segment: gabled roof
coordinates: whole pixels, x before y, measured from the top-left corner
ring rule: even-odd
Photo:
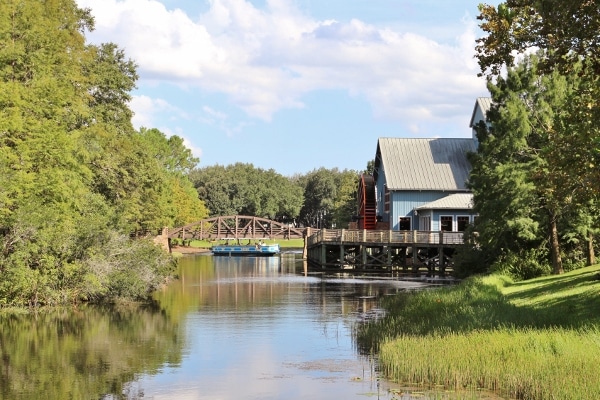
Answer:
[[[429,209],[427,210],[444,209],[472,209],[473,205],[473,194],[469,193],[459,193],[457,194],[452,194],[445,197],[429,203],[424,204],[415,208],[418,210],[422,210]]]
[[[491,107],[492,101],[491,97],[478,97],[474,106],[469,126],[471,128],[480,121],[475,121],[477,113],[477,109],[480,109],[484,119],[486,119],[487,113]]]
[[[470,138],[449,138],[427,139],[393,138],[380,138],[378,142],[374,174],[375,180],[383,167],[386,177],[388,190],[439,190],[448,191],[467,190],[465,183],[468,178],[471,166],[467,159],[467,153],[476,151],[475,142]]]

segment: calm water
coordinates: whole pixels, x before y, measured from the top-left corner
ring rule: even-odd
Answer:
[[[254,258],[187,256],[180,261],[178,280],[156,295],[156,305],[152,307],[83,307],[34,316],[0,318],[0,394],[2,399],[232,399],[410,399],[409,395],[394,394],[395,387],[377,377],[373,360],[358,353],[351,331],[355,324],[378,313],[377,302],[380,297],[423,285],[418,282],[401,282],[389,279],[343,278],[307,274],[298,255],[286,254],[280,257]]]

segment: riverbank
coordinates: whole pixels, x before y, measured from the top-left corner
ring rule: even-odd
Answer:
[[[382,371],[392,380],[429,387],[440,386],[450,390],[481,389],[496,391],[505,398],[549,399],[571,399],[598,398],[600,394],[600,378],[597,373],[597,362],[600,358],[600,264],[556,276],[550,276],[516,283],[504,276],[477,277],[468,279],[459,285],[390,297],[384,305],[388,311],[387,317],[378,322],[363,327],[358,334],[360,346],[371,346],[372,351],[378,351]]]
[[[176,246],[171,248],[171,252],[174,254],[180,253],[181,254],[198,254],[207,253],[211,251],[209,248],[205,248],[188,246]]]

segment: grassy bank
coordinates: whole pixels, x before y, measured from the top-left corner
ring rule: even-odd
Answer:
[[[268,244],[272,244],[276,243],[280,245],[281,248],[303,248],[304,244],[303,239],[282,239],[280,240],[263,240],[264,243]],[[210,249],[214,245],[220,242],[215,241],[199,240],[193,240],[189,243],[189,247],[194,247],[199,248]],[[248,239],[240,239],[240,243],[244,244],[248,244]],[[250,243],[255,243],[252,239]]]
[[[365,350],[379,351],[381,367],[384,373],[396,381],[427,386],[442,385],[448,389],[481,388],[500,391],[505,397],[524,399],[573,399],[596,398],[600,397],[600,376],[597,371],[600,358],[600,281],[598,277],[600,265],[575,271],[559,276],[552,276],[521,282],[513,282],[506,277],[496,276],[472,278],[457,286],[404,294],[387,299],[388,316],[379,322],[364,326],[358,333],[360,346]]]

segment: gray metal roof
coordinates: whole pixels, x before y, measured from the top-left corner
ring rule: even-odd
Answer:
[[[489,97],[478,97],[474,106],[470,122],[469,127],[473,127],[476,123],[480,122],[475,120],[477,113],[478,106],[481,110],[484,120],[486,117],[487,113],[491,107],[492,101],[493,100]]]
[[[428,209],[472,209],[473,205],[473,194],[469,193],[460,193],[456,194],[452,194],[445,197],[429,203],[424,204],[416,208],[417,210]]]
[[[382,166],[385,172],[387,188],[391,190],[445,190],[450,191],[467,190],[465,183],[468,178],[471,166],[467,159],[467,152],[476,152],[475,141],[470,138],[442,138],[432,139],[398,138],[379,138],[375,165],[375,174],[380,175]]]

